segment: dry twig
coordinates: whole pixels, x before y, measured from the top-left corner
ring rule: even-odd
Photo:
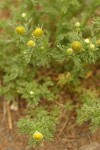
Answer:
[[[10,111],[9,104],[7,102],[7,110],[8,120],[9,128],[11,131],[13,127],[12,124],[11,112]]]
[[[66,116],[66,120],[61,129],[59,133],[59,136],[61,136],[61,135],[68,123],[69,119],[69,112]]]

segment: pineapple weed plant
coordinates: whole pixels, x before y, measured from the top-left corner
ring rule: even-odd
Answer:
[[[18,123],[18,127],[21,134],[29,134],[29,145],[39,144],[45,140],[52,140],[54,135],[57,123],[60,122],[59,116],[63,105],[63,112],[66,108],[69,112],[73,108],[77,111],[77,123],[81,125],[85,121],[90,121],[90,127],[93,133],[100,125],[100,101],[98,93],[99,87],[93,91],[82,86],[82,80],[86,78],[86,73],[90,70],[89,66],[94,64],[98,64],[100,57],[100,17],[98,13],[100,6],[100,0],[91,0],[88,2],[81,0],[23,0],[25,1],[17,0],[14,2],[10,0],[6,0],[1,2],[1,11],[6,11],[10,12],[10,17],[6,18],[2,18],[0,22],[1,33],[0,48],[0,76],[1,80],[0,95],[4,97],[7,101],[15,101],[23,99],[27,101],[27,109],[28,109],[26,117],[20,119]],[[77,95],[77,107],[73,102],[73,100],[65,100],[59,105],[59,99],[61,91],[65,91],[66,94]],[[52,72],[50,75],[50,71]],[[52,76],[56,76],[55,78]]]

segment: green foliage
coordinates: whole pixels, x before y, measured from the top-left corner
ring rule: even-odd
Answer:
[[[18,92],[23,96],[21,97],[26,99],[31,103],[35,105],[37,105],[41,98],[48,99],[49,101],[54,99],[54,97],[53,93],[52,93],[48,90],[48,86],[52,86],[54,85],[50,82],[45,82],[44,84],[40,85],[34,81],[30,83],[29,82],[25,83],[27,82],[22,83],[20,89],[19,87]]]
[[[100,97],[99,99],[95,93],[95,91],[85,90],[82,96],[82,100],[83,104],[81,108],[81,109],[78,110],[78,114],[77,119],[78,124],[80,124],[80,126],[83,122],[90,121],[90,123],[91,127],[90,127],[92,132],[93,132],[98,128],[100,127]]]
[[[38,108],[37,112],[34,112],[34,117],[35,115],[34,119],[26,118],[22,119],[18,122],[18,126],[20,129],[20,133],[25,134],[31,135],[30,136],[29,145],[32,146],[34,144],[38,144],[38,141],[35,141],[32,137],[35,131],[38,131],[42,133],[44,137],[44,140],[48,140],[47,141],[52,139],[53,136],[56,128],[56,125],[58,121],[57,117],[55,116],[58,115],[55,113],[54,113],[56,109],[55,109],[53,113],[51,113],[53,112],[49,113],[45,110],[41,108]],[[55,114],[56,114],[56,115],[53,115]]]
[[[6,100],[13,101],[17,99],[21,100],[24,99],[26,100],[27,106],[30,112],[27,117],[23,118],[18,122],[18,126],[22,134],[26,134],[30,135],[30,139],[29,143],[32,147],[33,144],[41,143],[36,141],[32,137],[33,133],[37,130],[43,134],[45,140],[52,139],[56,126],[59,117],[59,113],[56,114],[55,111],[52,111],[55,105],[60,103],[56,103],[56,100],[59,101],[60,94],[58,93],[63,92],[73,97],[77,95],[78,99],[80,99],[80,95],[82,94],[82,105],[78,111],[78,123],[81,124],[85,121],[91,120],[90,121],[92,131],[93,131],[100,126],[99,107],[100,103],[99,99],[95,96],[92,97],[92,92],[88,94],[86,92],[84,95],[81,92],[80,94],[82,81],[87,78],[86,73],[91,70],[90,65],[97,66],[100,59],[100,45],[98,45],[97,41],[100,40],[100,18],[98,12],[100,4],[100,0],[90,0],[89,2],[81,0],[31,0],[17,1],[13,3],[11,0],[7,0],[0,2],[1,11],[3,15],[0,21],[0,39],[1,37],[0,44],[1,49],[0,52],[0,77],[1,81],[0,90],[0,96],[4,96]],[[43,32],[42,36],[38,38],[32,35],[33,31],[37,28],[41,28]],[[76,108],[72,102],[64,102],[62,97],[62,103],[65,103],[65,108],[69,110]],[[25,28],[25,33],[21,35],[17,33],[16,29],[19,25]],[[28,47],[27,42],[32,39],[35,43],[35,47]],[[76,41],[81,44],[80,52],[77,48],[77,43],[73,49],[72,43]],[[31,106],[35,110],[35,116],[33,110],[31,113]],[[72,51],[69,56],[69,49],[73,50]],[[80,105],[80,101],[78,101],[78,106]],[[6,15],[5,11],[9,12]],[[95,89],[99,92],[98,88]]]

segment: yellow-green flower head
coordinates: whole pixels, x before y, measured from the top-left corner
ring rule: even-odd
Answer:
[[[34,47],[36,44],[33,40],[29,40],[27,43],[27,46],[30,47]]]
[[[90,44],[90,48],[94,50],[95,49],[95,45],[94,44]]]
[[[32,91],[30,91],[30,95],[34,95],[34,92]]]
[[[41,48],[43,51],[44,47],[44,46],[42,46]]]
[[[41,141],[43,138],[43,137],[42,133],[41,133],[37,131],[33,134],[33,139],[37,141]]]
[[[97,42],[98,47],[100,47],[100,39],[98,39]]]
[[[17,26],[19,27],[15,27],[17,28],[15,29],[17,34],[22,35],[24,35],[26,31],[25,28],[26,27],[21,26]]]
[[[81,42],[77,41],[73,41],[72,46],[73,51],[78,52],[80,52],[82,50],[82,46]]]
[[[87,38],[83,41],[88,44],[90,43],[90,39],[88,38]]]
[[[37,38],[38,38],[42,36],[43,36],[44,32],[43,32],[42,28],[37,28],[33,31],[32,35]]]
[[[73,53],[73,49],[72,48],[68,48],[66,51],[67,56],[68,55],[72,55]]]
[[[27,17],[26,16],[26,13],[22,13],[21,16],[23,18]]]
[[[80,27],[80,22],[76,22],[75,25],[75,27]]]

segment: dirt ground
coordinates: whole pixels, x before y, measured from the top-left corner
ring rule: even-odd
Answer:
[[[69,116],[69,120],[67,117],[59,124],[57,128],[57,132],[55,135],[54,141],[50,142],[42,143],[42,145],[38,148],[28,148],[27,145],[28,139],[26,136],[20,135],[19,136],[17,126],[16,124],[18,120],[21,116],[23,116],[24,109],[20,109],[17,111],[11,111],[11,116],[13,124],[13,126],[12,131],[9,127],[7,114],[4,119],[3,112],[3,105],[1,101],[0,103],[0,121],[1,119],[0,126],[0,136],[1,134],[0,143],[0,150],[79,150],[79,148],[83,145],[89,144],[93,142],[97,142],[100,143],[100,130],[98,130],[93,134],[92,135],[88,127],[88,123],[85,124],[80,127],[75,123],[75,118],[71,113],[71,116]],[[67,118],[67,123],[63,131],[61,132],[62,127],[63,129],[64,124],[66,121]]]

